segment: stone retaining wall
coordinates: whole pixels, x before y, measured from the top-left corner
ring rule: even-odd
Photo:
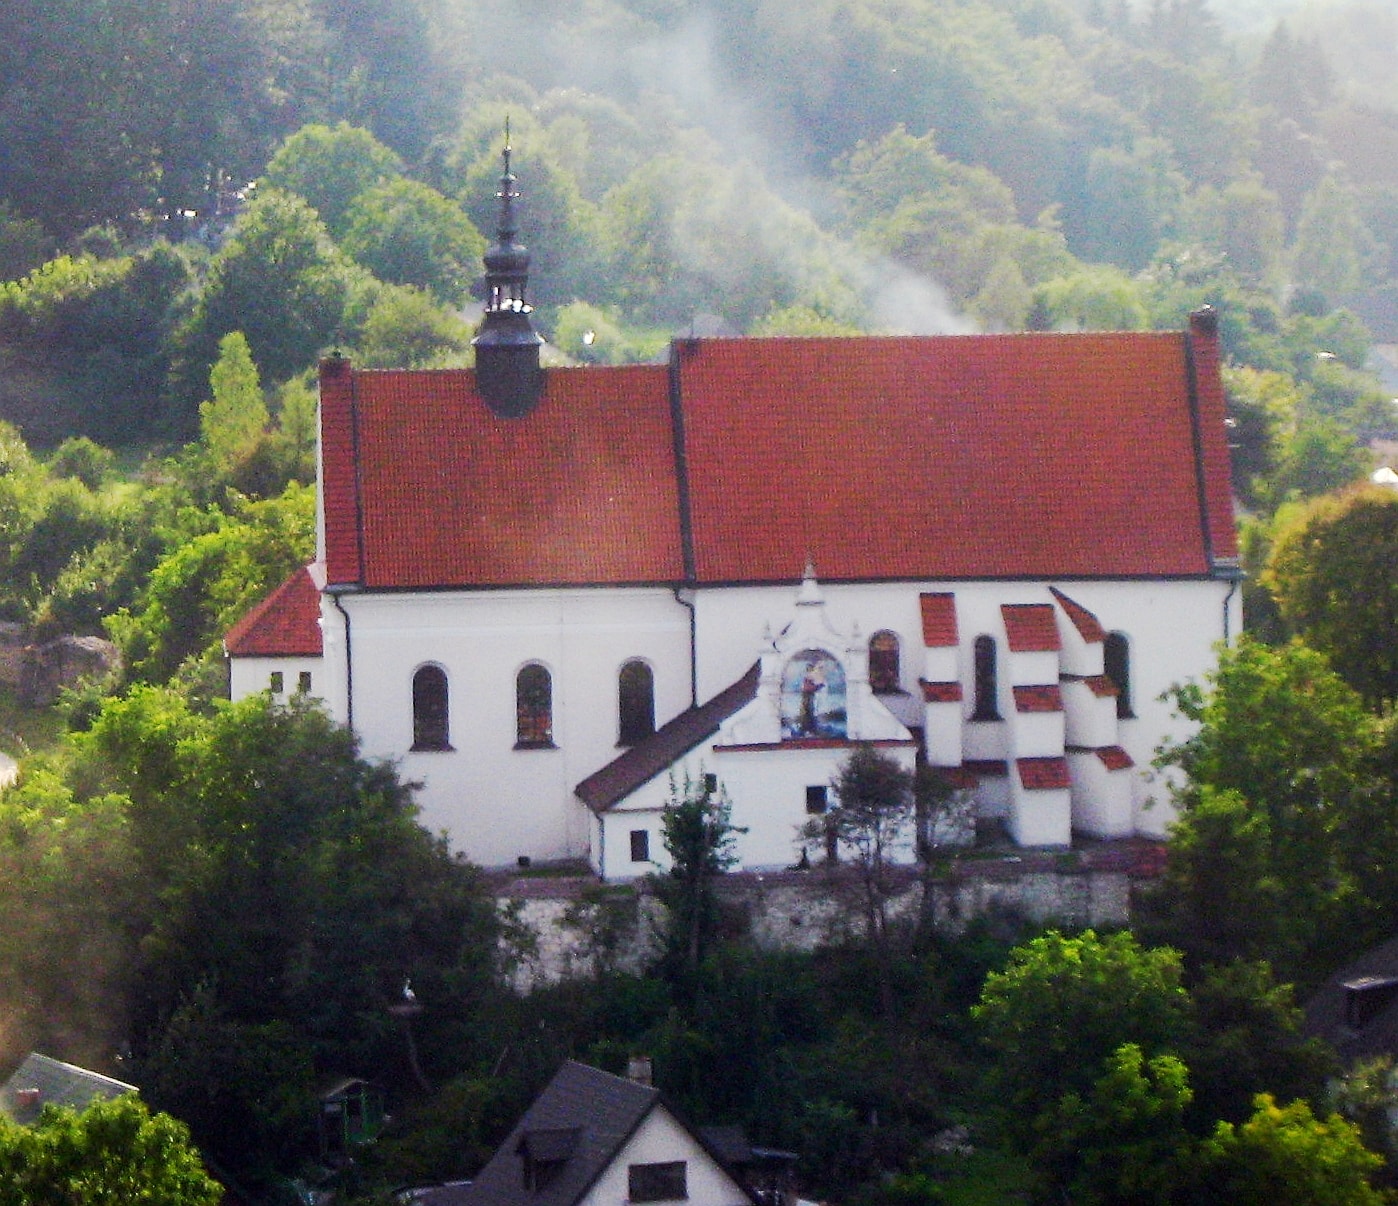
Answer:
[[[1160,874],[1165,852],[1161,843],[1134,840],[1083,850],[1053,853],[1024,852],[953,860],[925,879],[911,868],[901,872],[890,907],[891,917],[908,924],[920,921],[954,934],[978,917],[1010,913],[1040,924],[1056,923],[1069,927],[1121,927],[1130,923],[1133,884]],[[665,911],[644,880],[632,885],[602,885],[591,877],[498,877],[493,887],[506,924],[505,949],[520,988],[603,969],[640,971],[657,955]],[[760,949],[811,950],[861,934],[860,881],[851,868],[733,873],[716,882],[728,935],[744,937]]]

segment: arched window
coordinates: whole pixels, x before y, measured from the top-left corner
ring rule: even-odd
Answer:
[[[897,634],[888,630],[881,630],[870,637],[868,655],[868,679],[872,690],[876,693],[892,693],[901,690],[900,655],[900,644]]]
[[[450,749],[449,739],[448,681],[445,671],[436,665],[424,665],[415,672],[412,682],[413,751]]]
[[[999,720],[997,648],[995,639],[987,634],[976,637],[974,644],[974,706],[972,720],[981,721]]]
[[[516,748],[547,748],[553,746],[552,720],[552,686],[550,672],[542,665],[532,663],[522,668],[517,677],[517,737]]]
[[[621,667],[618,680],[619,745],[634,745],[652,735],[655,730],[654,687],[652,668],[642,660],[630,660]]]
[[[1116,712],[1118,719],[1134,718],[1131,696],[1130,653],[1128,637],[1120,632],[1111,632],[1104,639],[1104,672],[1117,689]]]

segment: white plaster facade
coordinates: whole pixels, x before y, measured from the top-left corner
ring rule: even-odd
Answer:
[[[629,1202],[628,1177],[631,1165],[685,1163],[685,1200],[695,1206],[750,1206],[750,1197],[675,1118],[662,1102],[652,1109],[580,1202],[580,1206],[625,1206]]]

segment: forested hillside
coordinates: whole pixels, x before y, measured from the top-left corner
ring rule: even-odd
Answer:
[[[1329,1082],[1331,1057],[1300,1037],[1290,980],[1307,989],[1391,930],[1398,903],[1398,680],[1391,581],[1398,554],[1398,492],[1356,486],[1398,434],[1392,388],[1372,372],[1375,344],[1398,341],[1398,11],[1376,0],[534,0],[13,0],[0,7],[0,616],[33,637],[102,632],[121,648],[123,671],[40,712],[0,688],[0,749],[21,759],[18,785],[0,796],[0,1062],[35,1046],[133,1077],[254,1200],[276,1200],[291,1175],[378,1204],[396,1184],[470,1175],[565,1056],[616,1069],[644,1049],[664,1089],[698,1121],[743,1123],[753,1141],[798,1151],[802,1191],[858,1206],[987,1201],[1377,1203],[1376,1154],[1398,1156],[1392,1061]],[[615,939],[639,904],[611,887],[583,896],[569,917],[595,959],[589,976],[522,993],[508,974],[530,960],[530,935],[495,909],[477,872],[416,824],[411,789],[305,700],[227,703],[220,635],[313,549],[314,363],[334,347],[366,366],[467,365],[508,120],[545,355],[583,363],[657,359],[675,332],[824,333],[1178,327],[1203,303],[1220,311],[1251,630],[1208,679],[1173,693],[1198,734],[1160,757],[1180,778],[1170,863],[1132,935],[1046,934],[1007,914],[950,939],[918,920],[870,943],[775,955],[732,940],[743,922],[681,879],[651,885],[677,907],[644,974],[618,970]],[[350,1073],[384,1086],[395,1118],[381,1142],[335,1175],[316,1163],[316,1086]],[[707,884],[724,860],[707,847],[695,857]]]

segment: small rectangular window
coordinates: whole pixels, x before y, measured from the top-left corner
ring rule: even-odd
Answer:
[[[298,678],[298,692],[305,694],[311,693],[312,685],[312,674],[308,671],[300,671]]]
[[[716,773],[709,772],[704,774],[704,787],[707,792],[712,793],[718,791],[718,777]]]
[[[820,815],[826,813],[828,804],[827,795],[828,788],[824,785],[806,786],[806,812],[811,815]]]
[[[628,1165],[628,1194],[630,1202],[651,1202],[687,1199],[686,1163],[682,1161],[660,1163],[636,1164]]]
[[[270,691],[274,694],[281,694],[284,690],[284,673],[279,671],[270,673]]]
[[[649,861],[649,832],[645,830],[631,830],[630,835],[630,844],[631,862],[644,862]]]

